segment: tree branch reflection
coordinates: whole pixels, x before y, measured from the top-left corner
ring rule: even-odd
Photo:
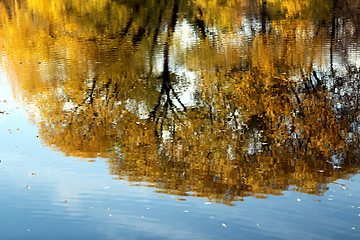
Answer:
[[[1,28],[0,37],[3,42],[5,70],[13,80],[15,95],[29,106],[34,106],[34,121],[44,144],[69,155],[86,158],[103,157],[108,162],[110,173],[118,179],[126,179],[132,183],[155,187],[157,192],[204,197],[230,205],[249,196],[265,198],[269,195],[281,195],[283,191],[294,190],[316,195],[323,195],[329,183],[358,173],[359,139],[359,66],[344,60],[347,52],[341,46],[348,38],[339,37],[344,34],[357,44],[358,17],[346,1],[322,1],[324,8],[314,8],[318,1],[261,1],[257,4],[252,1],[187,1],[183,0],[161,1],[90,1],[57,1],[59,8],[48,8],[53,1],[23,0],[1,2]],[[352,11],[344,11],[344,5]]]

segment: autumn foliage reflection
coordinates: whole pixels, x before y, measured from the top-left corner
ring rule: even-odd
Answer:
[[[158,192],[203,197],[229,205],[248,196],[265,198],[269,195],[279,195],[289,189],[321,196],[327,189],[327,184],[341,178],[347,178],[358,172],[358,132],[357,128],[358,104],[340,91],[352,92],[356,100],[360,72],[356,66],[335,58],[347,52],[332,44],[338,41],[342,27],[357,29],[358,19],[349,17],[343,9],[346,1],[282,1],[207,1],[174,0],[170,1],[62,1],[24,0],[20,1],[6,1],[0,4],[3,68],[12,79],[16,96],[34,109],[33,119],[45,144],[68,155],[86,158],[102,157],[108,160],[110,172],[116,178],[156,188]],[[334,61],[347,66],[345,71],[334,67]],[[191,101],[184,101],[187,92],[191,92]],[[348,18],[345,27],[338,20]],[[353,40],[357,32],[348,30]],[[324,8],[313,7],[320,2]],[[186,30],[190,36],[182,36]]]

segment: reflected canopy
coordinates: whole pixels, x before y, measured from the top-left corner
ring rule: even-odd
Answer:
[[[39,134],[44,144],[67,155],[85,158],[105,157],[111,173],[116,178],[156,188],[158,192],[204,197],[229,205],[248,196],[266,198],[269,194],[278,195],[289,189],[321,196],[327,189],[327,184],[341,178],[348,178],[359,171],[358,161],[359,151],[359,39],[360,20],[355,11],[360,5],[360,1],[337,0],[255,1],[183,0],[129,1],[91,0],[7,0],[0,3],[2,69],[11,79],[15,95],[19,101],[32,109],[30,117],[39,130]]]

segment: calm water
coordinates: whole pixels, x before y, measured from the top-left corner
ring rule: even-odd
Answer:
[[[360,233],[360,30],[360,1],[348,0],[240,1],[196,0],[125,0],[121,1],[99,0],[7,0],[0,3],[0,221],[1,239],[306,239],[360,239]]]

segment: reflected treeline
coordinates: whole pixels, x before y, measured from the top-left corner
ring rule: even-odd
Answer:
[[[248,196],[266,198],[269,194],[278,195],[290,189],[320,196],[327,190],[327,184],[341,178],[347,178],[358,172],[359,104],[359,90],[360,71],[358,63],[359,16],[356,12],[360,2],[341,0],[285,1],[276,0],[260,1],[177,0],[165,1],[53,0],[7,0],[0,4],[1,18],[2,68],[12,80],[13,88],[18,99],[34,109],[32,118],[39,129],[39,134],[44,144],[69,155],[87,158],[104,157],[109,162],[110,173],[120,179],[157,188],[158,192],[205,197],[229,205]]]

